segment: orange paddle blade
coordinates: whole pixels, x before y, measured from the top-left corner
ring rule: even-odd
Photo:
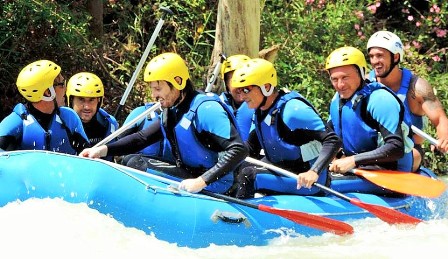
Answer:
[[[447,186],[443,181],[413,173],[409,173],[389,170],[372,170],[354,169],[353,171],[356,175],[361,176],[375,184],[386,189],[410,195],[432,198],[437,198],[446,190]]]
[[[411,224],[415,225],[423,221],[419,219],[403,213],[390,208],[385,207],[383,206],[366,203],[363,202],[358,199],[353,198],[349,200],[351,203],[368,211],[382,220],[390,224]]]
[[[348,201],[354,205],[364,209],[368,211],[382,220],[390,224],[403,224],[401,223],[409,224],[413,224],[415,225],[423,221],[419,219],[387,207],[362,202],[358,199],[349,197],[330,188],[315,182],[313,185],[344,200]]]
[[[294,222],[313,228],[319,229],[323,231],[330,232],[339,235],[344,235],[353,234],[354,230],[352,226],[344,222],[321,216],[314,215],[297,211],[281,209],[259,204],[257,209],[267,212],[286,218]]]

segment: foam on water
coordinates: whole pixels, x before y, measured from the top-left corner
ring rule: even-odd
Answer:
[[[254,258],[406,258],[423,258],[429,254],[445,254],[448,237],[448,219],[434,220],[420,224],[416,227],[402,226],[391,226],[378,219],[373,218],[351,222],[355,229],[355,235],[341,237],[331,234],[315,237],[305,237],[298,235],[285,235],[272,241],[269,246],[261,247],[250,246],[244,247],[212,245],[206,248],[196,249],[181,247],[165,242],[134,228],[127,228],[109,216],[101,214],[84,204],[71,204],[59,199],[31,199],[23,202],[14,202],[0,208],[0,258],[146,258]]]

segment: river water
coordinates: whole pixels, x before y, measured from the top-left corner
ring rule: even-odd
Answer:
[[[211,245],[207,248],[195,249],[180,247],[160,240],[137,229],[125,227],[115,220],[92,209],[83,204],[71,204],[59,199],[33,199],[22,202],[14,202],[0,208],[0,258],[183,258],[230,258],[234,259],[261,258],[367,258],[424,258],[429,256],[439,258],[445,257],[448,244],[448,218],[427,221],[414,227],[404,226],[392,226],[376,218],[367,219],[349,222],[355,229],[355,234],[343,237],[331,234],[315,237],[293,237],[285,236],[272,241],[270,245],[262,247],[249,246],[245,247]]]

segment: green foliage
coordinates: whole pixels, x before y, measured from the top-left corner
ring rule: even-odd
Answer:
[[[5,0],[0,2],[1,17],[0,22],[0,86],[4,92],[1,102],[0,118],[6,116],[20,97],[15,87],[15,79],[21,68],[30,62],[40,59],[50,59],[61,65],[66,78],[82,70],[94,72],[101,77],[106,87],[105,109],[112,111],[116,107],[137,65],[162,14],[159,10],[160,5],[169,7],[175,14],[167,18],[149,54],[149,58],[166,51],[179,52],[187,61],[197,88],[204,87],[204,76],[209,66],[213,49],[218,0],[134,0],[128,1],[110,0],[104,1],[104,37],[96,40],[90,33],[89,24],[91,18],[86,9],[86,0]],[[315,105],[325,119],[328,115],[328,104],[334,93],[324,66],[325,59],[332,50],[346,45],[357,47],[367,55],[365,47],[369,36],[378,30],[386,29],[395,32],[402,40],[406,49],[404,66],[413,70],[432,84],[444,106],[448,108],[447,41],[448,2],[441,0],[413,1],[382,0],[347,1],[327,0],[263,0],[261,16],[261,48],[267,48],[275,44],[280,44],[279,55],[275,62],[281,87],[298,90]],[[145,101],[145,85],[141,73],[126,103],[125,114]],[[445,172],[446,156],[428,152],[428,166],[439,173]],[[429,126],[428,132],[435,137],[435,131]]]
[[[363,4],[356,1],[348,1],[342,5],[339,1],[289,1],[285,6],[285,1],[273,0],[266,3],[263,12],[267,14],[262,17],[263,45],[268,45],[280,43],[281,47],[278,60],[276,62],[281,85],[299,91],[313,103],[323,116],[327,117],[329,100],[334,95],[334,91],[328,79],[328,75],[324,68],[325,59],[330,52],[339,47],[346,46],[354,46],[362,50],[366,47],[365,36],[359,35],[355,25],[362,27],[362,21],[355,15],[355,10],[365,10]]]
[[[88,30],[88,18],[85,14],[79,15],[82,10],[75,8],[71,8],[64,4],[58,4],[54,1],[47,1],[29,0],[27,1],[4,1],[0,2],[0,10],[1,14],[0,25],[0,70],[3,74],[0,78],[0,87],[5,91],[7,99],[1,101],[3,110],[0,111],[1,118],[8,114],[16,101],[21,100],[21,96],[17,92],[15,86],[15,79],[23,66],[38,59],[49,59],[54,61],[63,67],[72,66],[76,66],[88,61],[92,55],[95,42],[90,43],[84,38]]]

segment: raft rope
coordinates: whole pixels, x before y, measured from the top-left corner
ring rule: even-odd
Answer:
[[[171,183],[167,183],[173,181],[162,177],[159,177],[148,174],[147,177],[152,177],[159,181],[167,180],[163,182],[169,185],[166,187],[162,187],[154,185],[151,185],[127,171],[119,167],[122,166],[105,160],[101,160],[100,162],[106,164],[120,172],[130,177],[145,186],[146,190],[153,190],[155,194],[158,191],[184,196],[204,199],[217,201],[226,202],[226,201],[212,197],[199,194],[192,193],[180,190],[176,186]],[[129,170],[132,170],[133,173],[144,174],[144,172],[130,167],[125,167]]]

